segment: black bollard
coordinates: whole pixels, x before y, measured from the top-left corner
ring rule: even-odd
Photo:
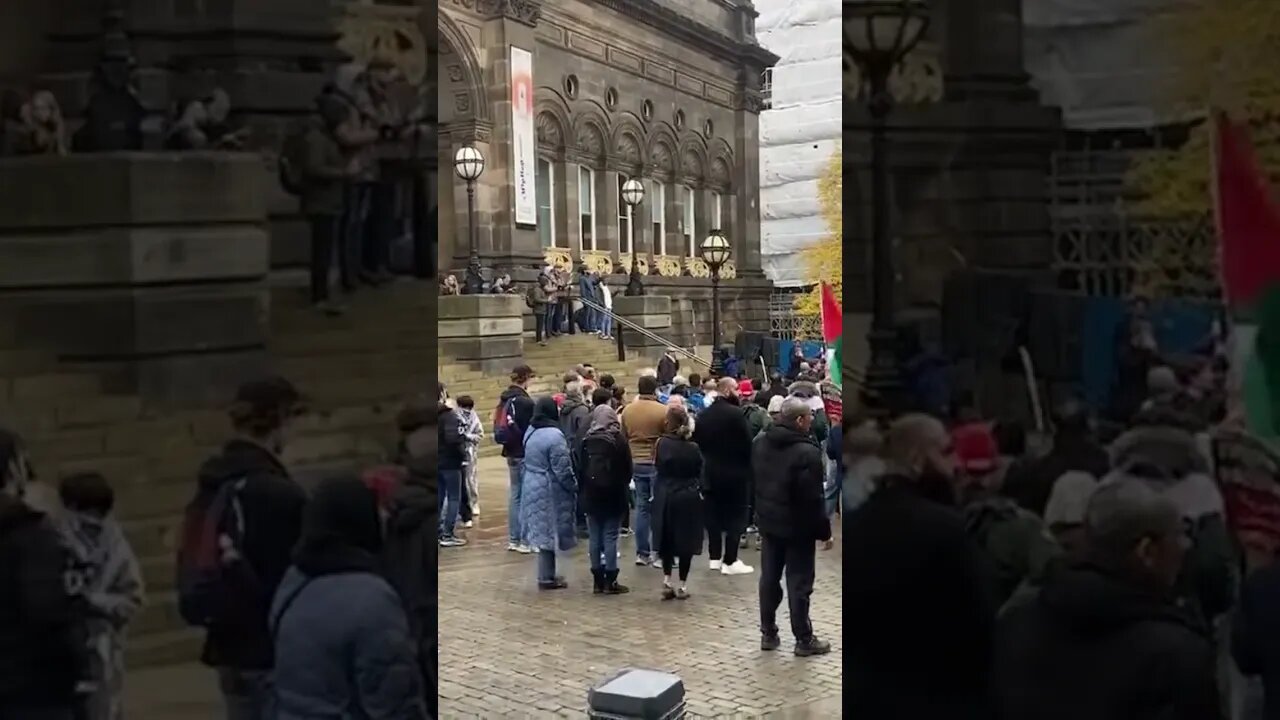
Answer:
[[[677,675],[658,671],[629,668],[624,670],[599,686],[590,690],[588,700],[588,717],[594,720],[681,720],[686,717],[683,682]]]

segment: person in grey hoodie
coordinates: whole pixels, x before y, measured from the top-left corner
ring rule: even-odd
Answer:
[[[85,719],[90,720],[120,720],[124,717],[123,700],[125,628],[141,609],[144,598],[144,587],[139,563],[121,528],[112,516],[114,492],[104,477],[96,472],[71,475],[60,482],[59,495],[66,511],[58,520],[58,527],[71,557],[71,566],[67,574],[67,587],[82,609],[88,648],[88,691],[85,698]]]

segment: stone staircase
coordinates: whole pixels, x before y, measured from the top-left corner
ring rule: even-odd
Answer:
[[[134,666],[189,661],[197,656],[201,633],[185,628],[177,614],[173,585],[173,563],[181,511],[193,492],[196,468],[226,440],[230,428],[220,407],[158,413],[145,408],[137,397],[108,394],[96,372],[61,366],[52,355],[21,347],[15,328],[0,317],[0,423],[19,432],[27,440],[38,475],[51,484],[67,473],[91,469],[104,473],[117,489],[117,513],[142,564],[148,587],[148,604],[130,628],[129,663]],[[286,287],[272,292],[272,339],[269,351],[276,370],[293,380],[310,399],[312,413],[299,421],[285,459],[302,479],[322,471],[366,465],[384,457],[394,441],[393,419],[406,396],[428,391],[436,357],[434,285],[407,281],[357,297],[346,317],[332,319],[312,313],[301,290]]]
[[[634,397],[640,372],[647,367],[653,367],[654,360],[629,356],[626,362],[618,361],[615,343],[580,334],[551,339],[546,346],[539,346],[526,336],[523,361],[540,374],[530,383],[528,390],[533,397],[559,392],[563,374],[579,363],[591,363],[597,371],[597,376],[610,373],[627,391],[628,397]],[[440,360],[439,379],[447,384],[450,395],[455,399],[468,394],[473,398],[487,434],[491,433],[490,420],[502,393],[511,385],[507,373],[484,373],[443,356]],[[480,458],[501,454],[501,449],[488,437],[480,446]]]

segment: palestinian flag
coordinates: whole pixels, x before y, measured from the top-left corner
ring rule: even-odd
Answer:
[[[827,367],[832,380],[838,387],[842,387],[842,370],[843,320],[842,309],[830,285],[824,282],[821,287],[821,317],[823,338],[827,348]]]
[[[1280,213],[1272,197],[1245,128],[1232,122],[1224,113],[1215,116],[1214,187],[1221,270],[1226,302],[1233,316],[1232,368],[1234,375],[1233,410],[1245,419],[1249,433],[1267,442],[1280,441]]]

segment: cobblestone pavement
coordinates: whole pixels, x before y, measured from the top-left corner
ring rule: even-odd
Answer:
[[[812,615],[817,632],[833,644],[833,653],[821,658],[795,658],[790,651],[785,603],[778,616],[785,643],[778,653],[759,651],[757,588],[758,574],[728,578],[708,571],[706,555],[696,558],[689,585],[692,597],[685,602],[660,600],[661,570],[634,566],[634,542],[624,539],[621,582],[632,587],[632,594],[608,597],[591,595],[589,570],[582,547],[560,560],[559,571],[569,579],[569,589],[541,593],[534,585],[534,558],[505,551],[506,475],[500,460],[482,462],[480,527],[468,532],[469,547],[442,550],[440,571],[441,717],[446,719],[583,717],[589,688],[625,667],[642,667],[674,672],[684,680],[690,715],[700,718],[832,718],[840,716],[841,672],[840,652],[841,558],[839,544],[830,552],[820,552]],[[758,551],[744,551],[744,561],[758,568]]]

